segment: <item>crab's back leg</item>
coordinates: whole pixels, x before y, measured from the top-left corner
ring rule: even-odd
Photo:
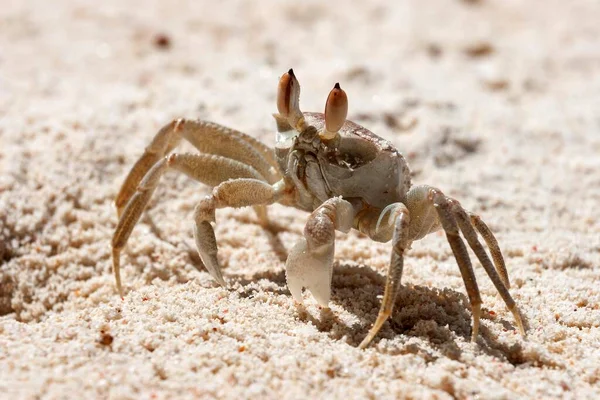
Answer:
[[[207,121],[194,121],[179,119],[164,126],[155,136],[142,155],[133,166],[123,183],[115,201],[118,215],[120,216],[140,182],[153,165],[175,148],[183,137],[203,153],[218,155],[242,162],[253,167],[257,171],[270,183],[276,182],[280,177],[273,151],[268,147],[250,136],[238,131]]]
[[[484,239],[491,253],[495,268],[507,289],[510,289],[510,282],[504,259],[496,238],[485,222],[477,215],[469,212],[470,219],[473,226],[474,226]]]
[[[479,260],[507,307],[513,315],[519,330],[524,338],[526,335],[520,313],[516,304],[508,290],[509,284],[507,272],[504,266],[503,258],[498,247],[495,249],[488,244],[492,257],[496,263],[496,270],[482,245],[479,241],[473,225],[473,218],[468,217],[467,213],[458,202],[452,200],[452,210],[459,226],[467,242]],[[500,268],[497,260],[499,256],[502,261]],[[481,220],[478,221],[483,224]]]
[[[428,215],[416,221],[413,227],[411,222],[411,231],[426,233],[428,232],[421,227],[431,222],[431,210],[435,210],[438,220],[445,232],[462,275],[472,308],[473,318],[472,341],[476,340],[478,334],[481,303],[481,299],[469,255],[463,240],[460,235],[461,232],[500,294],[508,309],[512,312],[519,331],[525,338],[525,331],[519,310],[508,289],[508,276],[498,244],[490,230],[478,217],[468,214],[462,207],[458,201],[448,197],[439,190],[429,186],[424,185],[413,187],[407,195],[407,204],[414,221],[417,214]],[[475,229],[479,230],[487,243],[495,264],[496,269],[479,241]],[[429,232],[437,229],[435,223]]]
[[[204,121],[183,121],[180,127],[182,136],[201,152],[220,155],[229,158],[237,160],[252,166],[264,176],[271,184],[277,181],[281,178],[278,170],[278,166],[273,149],[270,148],[258,140],[244,133],[212,122]]]
[[[273,150],[250,136],[241,132],[212,122],[204,121],[191,121],[185,120],[179,125],[180,135],[188,141],[201,152],[206,153],[219,155],[242,162],[253,167],[271,184],[281,179]]]
[[[327,200],[310,214],[304,230],[304,237],[297,242],[290,251],[286,264],[286,277],[289,290],[296,301],[302,303],[302,295],[301,291],[303,287],[307,288],[312,294],[320,305],[327,307],[330,299],[332,270],[335,242],[335,229],[346,233],[351,229],[355,214],[353,206],[347,201],[338,196]]]
[[[120,218],[126,205],[136,191],[137,186],[151,168],[166,154],[176,147],[182,138],[176,133],[179,121],[174,121],[160,129],[151,142],[145,149],[143,154],[136,162],[129,172],[123,183],[115,200],[115,205],[117,209],[117,215]]]
[[[444,195],[432,188],[430,195],[445,233],[448,242],[454,255],[463,279],[471,305],[473,318],[472,341],[477,337],[479,329],[482,302],[472,264],[465,245],[459,233],[459,227],[451,210],[452,205]]]
[[[240,178],[249,178],[262,181],[262,176],[253,168],[238,161],[215,155],[201,154],[178,154],[174,153],[156,162],[146,174],[139,184],[125,207],[115,230],[112,241],[113,255],[113,266],[116,282],[119,292],[122,297],[122,291],[120,275],[120,252],[124,247],[135,225],[139,219],[159,182],[162,175],[170,168],[176,169],[201,182],[213,186],[229,179]]]

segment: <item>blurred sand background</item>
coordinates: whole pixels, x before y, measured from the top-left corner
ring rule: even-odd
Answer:
[[[0,398],[508,398],[600,398],[600,3],[593,0],[557,1],[474,0],[352,1],[343,6],[321,1],[164,1],[2,0],[0,7]],[[458,268],[442,233],[415,243],[407,256],[402,290],[393,317],[367,351],[356,349],[377,315],[391,245],[374,243],[355,232],[338,236],[331,312],[321,311],[308,295],[306,311],[297,310],[285,284],[285,254],[302,232],[307,214],[277,205],[269,209],[281,232],[263,231],[251,209],[218,210],[216,232],[224,273],[232,288],[219,288],[190,254],[193,207],[210,189],[173,172],[164,178],[147,212],[165,237],[159,239],[147,219],[135,228],[123,257],[126,296],[123,302],[116,293],[110,259],[110,240],[117,220],[112,202],[125,175],[159,127],[178,117],[210,119],[247,132],[271,146],[274,142],[275,91],[279,75],[293,66],[303,88],[301,108],[320,112],[333,83],[339,81],[350,97],[349,117],[393,142],[411,163],[415,182],[436,185],[487,220],[503,248],[513,285],[511,291],[529,324],[528,341],[521,339],[508,312],[479,264],[474,262],[484,302],[481,338],[470,344],[471,313]]]

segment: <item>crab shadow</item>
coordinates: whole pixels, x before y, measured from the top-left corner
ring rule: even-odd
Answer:
[[[420,285],[404,285],[398,294],[393,314],[374,340],[373,345],[383,339],[392,339],[398,335],[423,339],[424,342],[405,341],[395,349],[385,350],[393,353],[402,354],[411,353],[421,355],[427,362],[434,361],[441,355],[454,360],[459,360],[463,350],[456,339],[460,337],[465,342],[469,342],[471,338],[472,317],[468,297],[459,291],[446,288],[432,288]],[[351,346],[357,347],[370,329],[378,314],[386,278],[368,266],[339,263],[335,263],[334,268],[331,303],[342,308],[356,318],[359,322],[349,323],[338,316],[333,309],[319,307],[317,313],[300,304],[296,305],[299,319],[312,324],[321,332],[327,333],[332,340],[343,340]],[[228,279],[239,284],[241,288],[238,292],[242,297],[250,297],[262,290],[279,295],[292,296],[287,288],[284,269],[274,272],[264,271],[251,275],[229,275]],[[523,348],[520,343],[507,343],[497,340],[483,323],[477,341],[482,352],[515,365],[524,364]],[[484,306],[481,321],[491,321],[508,331],[516,331],[515,326],[508,321],[500,318],[491,318]],[[251,284],[261,280],[266,280],[274,284],[261,287]]]
[[[437,359],[436,352],[455,360],[460,358],[462,351],[455,338],[460,337],[469,342],[471,336],[472,317],[468,297],[463,293],[447,288],[434,288],[418,285],[403,285],[398,293],[393,314],[374,340],[374,344],[384,338],[389,339],[399,335],[424,339],[430,345],[414,343],[407,344],[395,351],[400,354],[408,353],[419,354],[428,362]],[[299,320],[312,323],[319,331],[327,333],[334,340],[344,340],[350,345],[357,347],[376,319],[386,278],[369,266],[335,262],[334,267],[331,302],[355,316],[360,322],[348,325],[332,309],[319,307],[318,315],[314,315],[303,305],[297,304]],[[286,283],[285,270],[263,271],[250,275],[227,274],[230,281],[238,283],[241,288],[238,292],[243,297],[251,297],[260,291],[267,291],[279,295],[291,296]],[[526,363],[521,343],[508,344],[495,339],[486,326],[482,324],[477,342],[484,353],[497,358],[504,359],[514,365]],[[287,227],[271,223],[264,230],[272,248],[282,263],[286,261],[288,253],[277,233],[288,231]],[[198,271],[205,272],[205,267],[195,248],[184,240],[187,253],[192,264]],[[505,331],[516,331],[514,324],[504,319],[495,318],[494,322],[501,325]],[[265,279],[273,284],[260,287],[252,283]],[[482,320],[491,320],[485,306],[482,310]],[[149,217],[148,221],[162,240],[160,232]],[[523,322],[527,330],[530,324],[523,314]],[[250,220],[245,222],[261,224]]]

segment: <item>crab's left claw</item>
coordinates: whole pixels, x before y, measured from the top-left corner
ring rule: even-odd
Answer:
[[[334,252],[334,244],[324,245],[317,248],[310,248],[307,243],[306,239],[301,239],[292,249],[288,257],[286,264],[286,275],[288,287],[294,299],[299,303],[303,303],[302,296],[302,287],[308,288],[320,306],[327,307],[331,296],[331,287],[332,267]]]
[[[304,229],[304,236],[291,250],[286,263],[286,276],[289,289],[295,300],[302,303],[302,288],[306,287],[310,291],[321,306],[327,307],[331,296],[331,288],[332,268],[335,246],[335,229],[346,233],[351,229],[355,213],[353,206],[347,201],[337,196],[326,201],[311,214]]]

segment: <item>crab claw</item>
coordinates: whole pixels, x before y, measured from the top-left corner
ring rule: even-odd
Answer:
[[[332,267],[334,252],[334,244],[321,246],[314,249],[310,249],[305,238],[303,238],[293,247],[289,254],[286,264],[286,277],[288,287],[294,299],[301,304],[303,303],[302,294],[302,288],[305,287],[310,291],[320,306],[327,307],[331,296],[331,289]]]
[[[355,214],[354,208],[351,203],[338,196],[327,200],[310,215],[304,229],[304,236],[290,251],[286,264],[286,276],[289,289],[295,300],[302,303],[302,288],[306,287],[321,306],[327,307],[331,296],[332,267],[335,247],[335,230],[346,233],[352,228]]]
[[[288,69],[290,70],[281,77],[278,85],[277,102],[277,107],[280,115],[286,118],[292,127],[297,127],[298,123],[303,120],[303,115],[299,107],[300,85],[292,69]]]
[[[346,119],[348,110],[348,100],[345,91],[340,86],[337,82],[329,94],[326,102],[325,111],[325,130],[320,135],[322,139],[330,140],[334,138],[343,125]]]

